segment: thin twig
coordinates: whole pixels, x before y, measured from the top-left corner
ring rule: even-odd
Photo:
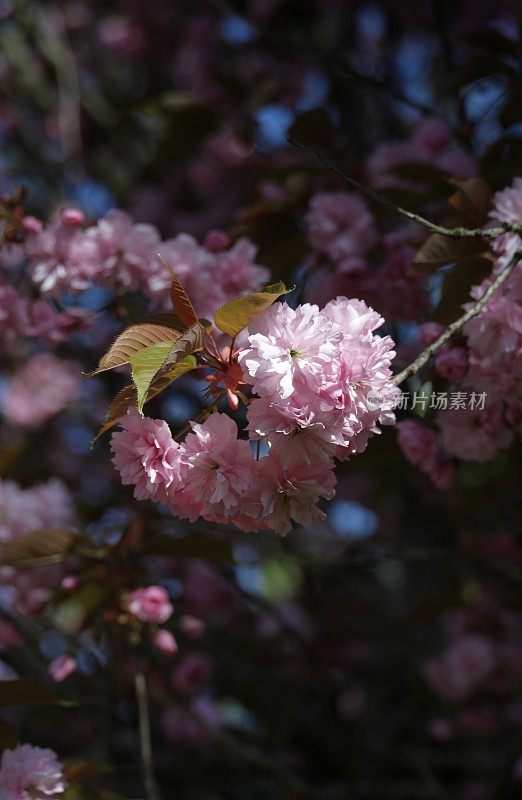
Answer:
[[[424,227],[433,233],[439,234],[452,239],[461,239],[468,238],[475,239],[480,238],[492,240],[507,232],[522,233],[522,223],[512,224],[507,223],[493,228],[468,228],[459,226],[450,228],[435,223],[423,217],[396,204],[385,195],[362,184],[342,171],[319,151],[289,136],[288,143],[302,150],[315,158],[354,189],[360,192],[370,199]]]
[[[484,307],[490,299],[506,280],[522,258],[522,251],[518,251],[509,263],[497,276],[476,303],[470,308],[459,318],[449,325],[439,338],[430,345],[407,367],[394,377],[393,382],[397,387],[409,377],[418,372],[431,357],[458,331],[470,320],[478,314]]]
[[[149,705],[147,685],[145,677],[141,671],[138,671],[135,676],[135,689],[139,720],[140,746],[143,771],[144,786],[147,798],[147,800],[160,800],[160,797],[154,772],[150,726]]]

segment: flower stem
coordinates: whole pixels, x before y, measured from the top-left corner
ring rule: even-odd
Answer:
[[[138,711],[139,723],[140,745],[144,784],[147,800],[160,800],[160,797],[154,772],[152,746],[150,728],[149,703],[146,679],[142,672],[138,671],[135,676],[135,691]]]

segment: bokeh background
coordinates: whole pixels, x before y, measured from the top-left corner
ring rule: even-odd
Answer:
[[[121,373],[82,379],[123,325],[141,319],[156,300],[150,286],[66,285],[55,291],[35,277],[34,263],[53,259],[52,280],[68,237],[52,226],[64,210],[80,209],[87,229],[117,207],[135,223],[155,226],[120,241],[146,264],[158,243],[188,233],[201,245],[210,231],[223,231],[232,243],[245,236],[258,248],[254,261],[296,288],[289,301],[325,301],[339,293],[364,298],[382,313],[398,347],[398,369],[421,350],[423,323],[448,324],[485,274],[482,253],[453,253],[412,268],[427,233],[371,202],[376,244],[340,268],[313,242],[307,212],[318,193],[347,191],[342,180],[305,152],[286,143],[289,136],[320,150],[349,174],[433,219],[446,219],[459,182],[480,177],[493,193],[512,183],[522,170],[522,53],[520,4],[514,0],[432,0],[374,2],[331,0],[56,2],[1,0],[0,7],[0,211],[3,223],[0,288],[1,371],[0,376],[0,542],[39,529],[74,527],[84,543],[67,561],[33,569],[4,561],[0,571],[2,669],[5,677],[35,678],[49,685],[63,705],[6,711],[5,746],[16,727],[24,741],[54,748],[70,766],[70,800],[113,800],[143,796],[131,664],[139,663],[148,675],[155,765],[161,798],[184,800],[275,800],[279,798],[514,800],[522,791],[522,640],[519,446],[497,426],[486,441],[487,456],[447,451],[435,479],[405,457],[392,427],[370,441],[366,451],[339,467],[337,497],[326,506],[327,519],[312,530],[297,529],[284,538],[171,520],[159,507],[134,501],[111,465],[107,436],[90,448],[109,401],[124,383]],[[121,618],[121,593],[146,582],[165,586],[177,611],[172,626],[180,650],[170,659]],[[201,382],[185,377],[147,408],[177,429],[198,412]],[[432,368],[409,384],[410,391],[451,391],[447,376]],[[65,680],[51,680],[47,666],[64,654],[75,658],[75,671]],[[49,230],[46,257],[30,248],[31,223]],[[399,413],[434,430],[432,412],[420,408]]]

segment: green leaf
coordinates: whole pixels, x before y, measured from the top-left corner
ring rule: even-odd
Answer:
[[[54,704],[58,702],[54,695],[42,684],[32,679],[17,679],[13,680],[4,680],[0,681],[0,707],[43,705]]]
[[[154,378],[162,367],[171,349],[171,344],[167,342],[153,345],[142,350],[137,353],[131,358],[132,376],[137,392],[137,407],[140,413],[146,400],[149,388]]]
[[[51,529],[35,531],[13,540],[0,545],[0,565],[15,566],[19,568],[27,568],[59,563],[66,557],[76,536],[72,532]]]
[[[130,326],[117,337],[107,352],[101,359],[97,368],[89,373],[85,373],[85,377],[91,377],[100,373],[131,362],[133,356],[144,349],[159,344],[171,344],[181,336],[181,330],[168,324],[161,324],[149,322]]]
[[[171,373],[166,385],[195,367],[194,359],[184,360],[189,356],[203,348],[203,336],[204,330],[198,321],[196,324],[187,329],[174,343],[166,342],[153,345],[138,352],[131,358],[132,376],[137,392],[137,410],[142,413],[143,406],[147,399],[151,385],[163,368],[166,368],[161,377]]]
[[[287,289],[283,282],[279,282],[266,286],[262,290],[228,302],[217,311],[215,317],[215,324],[222,331],[232,337],[237,336],[243,329],[247,327],[255,315],[260,313],[267,309],[281,296],[289,293],[293,289]]]
[[[110,600],[113,603],[114,585],[106,581],[102,584],[91,582],[81,587],[79,591],[56,606],[54,610],[52,619],[53,623],[59,630],[68,635],[75,635],[82,627],[86,618],[95,612]]]
[[[113,427],[121,418],[125,416],[130,408],[138,406],[138,395],[136,386],[128,385],[117,393],[108,410],[104,422],[93,441],[93,445],[101,435]],[[173,382],[197,366],[196,358],[191,355],[172,367],[167,366],[158,373],[149,387],[144,403],[150,400],[166,388]]]

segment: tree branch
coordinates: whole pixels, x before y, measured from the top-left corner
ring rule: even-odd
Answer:
[[[470,308],[459,318],[449,325],[439,338],[430,345],[407,367],[394,377],[393,381],[394,385],[398,386],[408,378],[420,370],[429,359],[458,331],[470,320],[477,315],[478,315],[490,299],[506,280],[522,258],[522,251],[518,251],[509,263],[497,276],[476,303]]]
[[[144,783],[147,800],[160,800],[160,797],[154,772],[152,748],[150,729],[149,706],[148,693],[146,680],[144,674],[139,670],[135,676],[135,691],[138,710],[139,722],[140,744]]]
[[[431,232],[455,239],[469,238],[474,239],[480,238],[492,240],[507,232],[522,234],[522,223],[512,224],[505,224],[492,228],[468,228],[459,226],[450,228],[437,224],[421,216],[398,205],[383,194],[369,187],[362,184],[342,171],[319,151],[289,136],[287,142],[293,146],[302,150],[315,158],[354,189],[360,192],[370,199],[418,224],[426,228]]]

